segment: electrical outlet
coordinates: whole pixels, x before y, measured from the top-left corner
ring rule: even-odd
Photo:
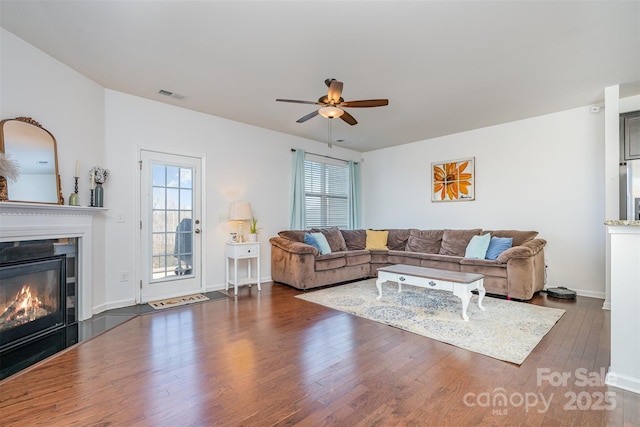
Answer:
[[[128,272],[126,271],[122,271],[120,274],[120,281],[123,282],[127,282],[128,280]]]

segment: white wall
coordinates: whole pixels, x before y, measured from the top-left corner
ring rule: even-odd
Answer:
[[[103,157],[104,125],[104,91],[102,87],[0,27],[0,115],[2,119],[24,116],[31,117],[52,133],[57,141],[59,168],[65,200],[73,189],[76,159],[80,161],[82,179],[80,183],[80,200],[82,205],[87,205],[89,200],[88,185],[90,168]]]
[[[585,107],[371,152],[363,153],[364,225],[374,228],[471,228],[537,230],[540,237],[548,241],[545,252],[548,268],[547,286],[566,286],[588,296],[605,298],[604,265],[604,120],[602,112],[594,115]],[[432,203],[430,196],[430,164],[434,162],[475,156],[476,166],[476,200],[466,202]]]
[[[89,169],[104,160],[104,88],[90,80],[0,27],[0,120],[22,116],[31,117],[52,133],[56,139],[61,184],[66,203],[74,187],[75,163],[79,159],[81,169],[79,187],[80,204],[85,206],[89,205]],[[94,249],[93,286],[94,306],[100,305],[105,299],[104,257],[104,249],[101,243],[104,238],[104,227],[101,215],[96,215],[94,223],[94,241],[99,244]]]
[[[106,240],[107,308],[131,304],[135,298],[134,272],[141,270],[134,249],[138,236],[136,217],[137,156],[139,148],[178,154],[205,157],[205,217],[202,222],[205,246],[206,282],[208,289],[221,289],[224,285],[224,244],[229,238],[229,232],[236,231],[236,225],[220,220],[220,216],[228,216],[230,202],[241,200],[249,201],[262,229],[258,237],[262,245],[262,279],[270,279],[270,246],[268,239],[289,226],[290,180],[291,148],[302,148],[308,151],[359,161],[361,153],[336,147],[330,150],[326,145],[141,98],[114,91],[106,90],[106,153],[104,165],[110,169],[111,175],[105,187],[105,198],[109,211],[107,215]],[[119,282],[120,271],[129,271],[130,282]],[[116,219],[121,212],[126,222],[117,224]]]

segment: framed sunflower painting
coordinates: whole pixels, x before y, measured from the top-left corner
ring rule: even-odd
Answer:
[[[432,163],[431,166],[432,190],[432,202],[467,201],[475,200],[475,157],[470,158]]]

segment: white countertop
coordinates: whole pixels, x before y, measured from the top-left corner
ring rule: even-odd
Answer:
[[[604,224],[610,226],[640,226],[640,220],[606,220]]]

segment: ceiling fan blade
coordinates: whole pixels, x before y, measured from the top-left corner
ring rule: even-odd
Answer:
[[[343,86],[343,83],[336,80],[333,80],[330,84],[328,92],[328,98],[329,102],[333,101],[334,103],[338,103],[341,97],[342,90]]]
[[[318,115],[319,114],[317,110],[316,110],[304,116],[296,121],[298,123],[302,123]]]
[[[304,104],[321,105],[323,105],[319,103],[314,101],[304,101],[300,100],[284,99],[276,99],[276,101],[283,102],[295,103]]]
[[[384,106],[388,105],[388,99],[373,99],[369,100],[349,101],[340,103],[340,107],[358,108],[369,107],[373,107]]]
[[[340,117],[341,119],[350,125],[355,125],[358,123],[356,119],[350,114],[348,112],[344,111],[344,112]]]

